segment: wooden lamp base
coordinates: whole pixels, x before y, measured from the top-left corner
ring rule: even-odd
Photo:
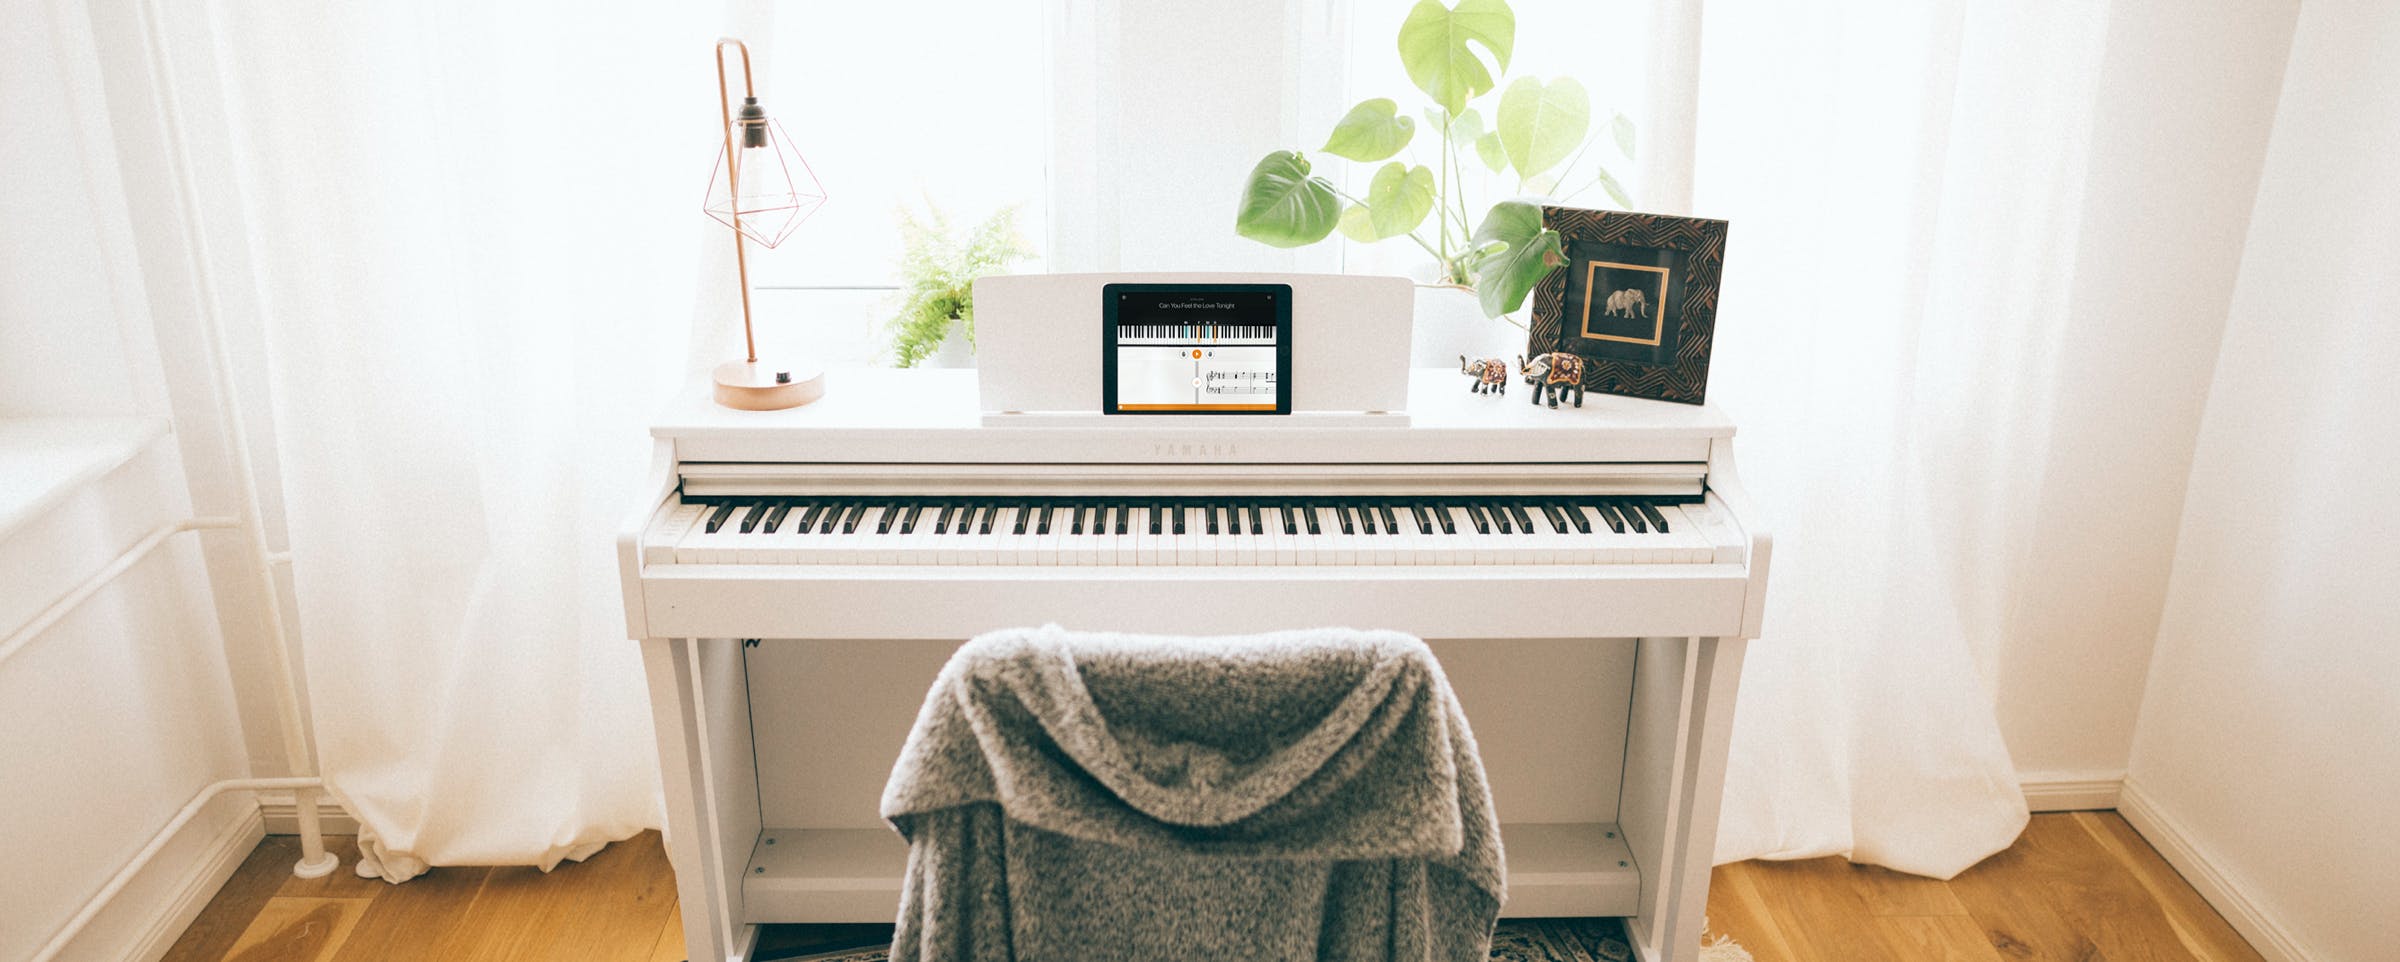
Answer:
[[[783,361],[728,361],[714,369],[714,399],[719,404],[733,409],[760,411],[781,410],[808,404],[822,397],[825,391],[823,370],[813,365]]]

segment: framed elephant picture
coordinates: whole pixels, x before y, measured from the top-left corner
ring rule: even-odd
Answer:
[[[1527,356],[1546,370],[1561,373],[1580,366],[1582,390],[1693,404],[1704,403],[1718,289],[1728,225],[1726,221],[1654,214],[1544,206],[1543,226],[1558,233],[1566,262],[1539,281],[1533,292]],[[1571,355],[1580,365],[1549,358],[1557,354]]]

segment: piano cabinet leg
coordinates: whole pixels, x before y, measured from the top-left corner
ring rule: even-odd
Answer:
[[[1720,811],[1730,731],[1746,639],[1705,638],[1648,638],[1638,639],[1620,813],[1622,830],[1643,874],[1639,910],[1627,927],[1638,958],[1646,962],[1690,962],[1698,957]]]
[[[741,921],[741,878],[760,832],[742,643],[738,640],[656,639],[641,640],[652,707],[667,815],[665,837],[682,912],[687,958],[693,962],[742,962],[749,957],[758,929]]]

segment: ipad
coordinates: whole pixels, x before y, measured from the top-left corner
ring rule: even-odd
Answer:
[[[1103,286],[1103,414],[1287,414],[1291,413],[1292,288],[1284,284],[1108,284]]]

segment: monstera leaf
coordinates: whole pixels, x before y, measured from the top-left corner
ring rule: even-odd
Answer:
[[[1435,176],[1427,166],[1410,167],[1395,161],[1380,168],[1371,181],[1367,197],[1370,210],[1370,221],[1377,238],[1395,237],[1410,232],[1423,222],[1433,208],[1436,192]]]
[[[1371,243],[1384,239],[1377,236],[1373,227],[1370,207],[1362,204],[1353,204],[1343,210],[1338,222],[1338,228],[1345,237],[1360,243]]]
[[[1508,161],[1501,137],[1496,131],[1480,135],[1475,141],[1476,152],[1488,169],[1494,173],[1500,173],[1507,169]]]
[[[1515,17],[1504,0],[1459,0],[1455,8],[1445,6],[1438,0],[1419,0],[1400,27],[1398,46],[1401,59],[1411,81],[1453,116],[1462,112],[1468,100],[1494,89],[1497,74],[1506,71],[1513,48]],[[1492,62],[1490,66],[1469,44],[1481,46]]]
[[[1529,179],[1548,171],[1567,159],[1584,140],[1589,130],[1592,115],[1588,96],[1583,87],[1571,78],[1561,78],[1547,84],[1536,78],[1526,77],[1514,81],[1503,94],[1497,113],[1497,131],[1509,161],[1521,179]]]
[[[1474,235],[1479,253],[1475,261],[1477,296],[1486,315],[1494,318],[1520,308],[1535,286],[1551,271],[1566,262],[1559,233],[1544,226],[1540,206],[1518,201],[1496,203]],[[1493,246],[1495,241],[1506,246]]]
[[[1320,241],[1334,231],[1341,213],[1340,201],[1330,181],[1311,175],[1309,162],[1295,151],[1275,151],[1264,157],[1254,169],[1243,191],[1237,214],[1236,231],[1242,236],[1278,247],[1296,247]]]
[[[1335,126],[1323,150],[1354,161],[1369,162],[1380,161],[1392,157],[1408,144],[1415,130],[1414,118],[1399,115],[1396,102],[1387,98],[1365,100],[1353,108]]]

